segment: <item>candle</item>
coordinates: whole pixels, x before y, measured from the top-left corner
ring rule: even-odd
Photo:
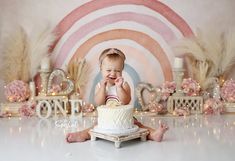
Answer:
[[[175,57],[174,62],[174,68],[179,69],[179,68],[183,68],[183,58]]]
[[[29,84],[30,94],[31,99],[33,99],[36,93],[36,91],[35,82],[31,81]]]
[[[50,58],[48,57],[44,57],[41,61],[41,70],[50,70]]]

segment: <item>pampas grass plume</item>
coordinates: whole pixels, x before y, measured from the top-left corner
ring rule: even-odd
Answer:
[[[0,75],[5,82],[8,83],[14,80],[21,80],[25,82],[28,82],[34,78],[37,73],[42,59],[48,55],[49,48],[55,40],[56,38],[55,34],[52,33],[52,29],[49,28],[49,26],[45,27],[44,29],[38,28],[31,33],[31,35],[27,34],[23,27],[17,26],[14,32],[10,33],[3,46],[3,51],[1,55],[3,62],[1,69]]]
[[[8,83],[14,80],[21,80],[26,81],[30,78],[29,74],[26,69],[27,68],[27,64],[29,64],[29,60],[27,56],[28,48],[27,34],[24,29],[20,26],[18,26],[13,33],[9,34],[3,46],[3,51],[1,57],[2,57],[3,63],[1,67],[1,71],[0,75],[5,82]]]
[[[173,50],[178,54],[186,54],[188,65],[192,72],[192,77],[198,81],[204,90],[210,87],[215,82],[215,78],[222,77],[220,76],[226,77],[232,68],[235,63],[235,35],[232,29],[224,32],[213,31],[213,29],[203,31],[198,29],[196,35],[191,37],[185,38],[179,41],[174,45]]]

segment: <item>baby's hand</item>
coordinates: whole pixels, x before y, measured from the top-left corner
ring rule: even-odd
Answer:
[[[117,79],[116,77],[115,84],[116,86],[121,87],[124,81],[123,77],[118,77]]]
[[[108,81],[108,78],[103,79],[100,83],[101,83],[101,86],[106,86]]]

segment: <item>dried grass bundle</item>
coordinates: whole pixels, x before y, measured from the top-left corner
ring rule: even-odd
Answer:
[[[1,56],[3,61],[0,72],[0,75],[5,82],[8,83],[14,80],[20,80],[28,82],[34,78],[38,71],[38,68],[43,57],[47,56],[49,49],[50,45],[54,42],[56,38],[54,34],[52,34],[52,30],[47,27],[41,32],[39,28],[30,35],[28,35],[24,29],[20,26],[15,28],[15,32],[9,34],[3,46],[3,51]]]
[[[30,78],[33,79],[36,74],[37,74],[40,63],[43,58],[48,56],[48,54],[49,48],[56,39],[56,35],[54,33],[53,35],[52,29],[48,26],[46,26],[43,30],[37,29],[40,31],[38,32],[33,32],[33,33],[29,38],[29,50],[28,52],[30,60],[29,68]]]
[[[30,78],[29,74],[27,64],[29,64],[29,58],[27,53],[28,53],[29,44],[27,39],[27,35],[24,29],[20,26],[18,27],[17,27],[15,31],[9,35],[5,41],[4,46],[3,44],[3,49],[1,57],[2,57],[3,63],[1,67],[1,71],[0,75],[5,82],[8,83],[14,80],[21,80],[26,81]]]
[[[76,91],[80,93],[82,89],[83,88],[84,88],[87,82],[89,75],[88,76],[89,70],[89,69],[85,59],[75,58],[77,59],[73,59],[69,64],[67,69],[69,77],[74,81],[75,85],[75,87]]]

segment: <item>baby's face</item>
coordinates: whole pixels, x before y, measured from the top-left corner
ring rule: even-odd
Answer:
[[[103,59],[101,67],[101,71],[103,78],[108,80],[108,83],[112,85],[115,84],[116,77],[117,78],[119,77],[122,76],[123,65],[123,61],[121,59],[111,60],[109,60],[111,59],[107,57]]]

